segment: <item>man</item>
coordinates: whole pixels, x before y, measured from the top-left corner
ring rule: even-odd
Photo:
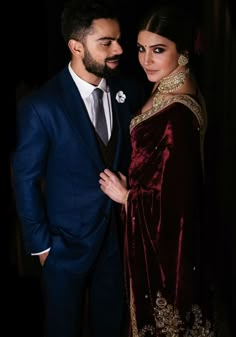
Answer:
[[[77,1],[67,5],[62,16],[62,32],[71,54],[71,61],[63,70],[36,92],[21,101],[18,108],[17,129],[17,145],[13,155],[13,175],[17,209],[22,225],[25,248],[28,254],[38,255],[42,266],[43,286],[45,297],[45,337],[80,337],[83,317],[83,305],[86,299],[88,306],[88,319],[91,337],[119,337],[122,325],[123,309],[123,279],[117,231],[116,205],[99,189],[99,174],[106,166],[115,171],[126,172],[129,156],[129,124],[132,114],[137,112],[142,102],[142,93],[134,82],[125,80],[115,75],[123,49],[119,44],[120,30],[118,20],[110,9],[103,5]],[[104,143],[96,131],[96,116],[93,90],[97,87],[102,88],[108,136],[109,141]]]

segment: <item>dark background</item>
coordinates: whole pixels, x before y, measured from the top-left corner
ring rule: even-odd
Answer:
[[[235,246],[236,204],[235,200],[236,182],[235,176],[236,168],[235,160],[236,154],[236,106],[234,96],[236,92],[236,42],[235,11],[233,7],[233,0],[210,0],[202,1],[186,0],[178,3],[190,7],[199,21],[205,43],[204,52],[198,57],[197,68],[197,73],[200,84],[207,103],[209,122],[206,143],[206,168],[208,221],[207,226],[208,243],[206,261],[210,261],[213,268],[216,287],[217,317],[219,324],[219,337],[232,337],[235,333],[235,324],[233,314],[236,310],[235,303]],[[16,101],[35,87],[42,84],[64,66],[69,61],[69,54],[60,34],[60,13],[64,4],[63,0],[26,0],[17,3],[15,13],[16,19],[14,47],[14,57],[16,84]],[[37,261],[30,257],[25,256],[22,244],[20,229],[15,209],[14,198],[11,187],[10,152],[14,149],[15,129],[15,109],[10,102],[10,109],[5,111],[8,118],[3,130],[8,132],[3,144],[2,202],[3,208],[1,230],[1,243],[6,261],[10,261],[9,283],[11,287],[10,296],[12,300],[12,312],[16,313],[14,321],[25,336],[41,336],[42,311],[41,306],[40,273]],[[154,1],[146,0],[140,4],[135,1],[117,1],[117,8],[123,29],[122,41],[124,49],[124,55],[121,62],[122,70],[128,74],[142,78],[145,82],[145,77],[138,65],[135,51],[136,43],[136,25],[143,13]],[[33,333],[29,326],[31,322],[38,328]]]
[[[37,0],[33,1],[25,0],[17,5],[17,36],[19,37],[18,48],[18,55],[19,67],[17,67],[17,81],[25,79],[30,83],[39,83],[43,82],[64,66],[69,57],[69,53],[67,47],[62,39],[60,28],[60,16],[65,0]],[[150,5],[154,4],[155,0],[146,0],[141,5],[135,1],[122,0],[115,2],[112,0],[106,0],[114,4],[122,25],[122,41],[125,52],[122,59],[122,66],[125,71],[133,74],[137,72],[139,77],[141,72],[140,67],[137,67],[136,46],[136,26],[143,14]],[[201,20],[201,15],[202,1],[192,0],[182,0],[179,5],[192,9],[193,15]],[[173,0],[165,0],[170,2]]]

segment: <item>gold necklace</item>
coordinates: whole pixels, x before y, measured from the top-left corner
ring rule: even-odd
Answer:
[[[179,88],[183,85],[187,75],[189,73],[189,69],[188,67],[185,71],[181,71],[174,74],[172,74],[160,80],[159,84],[156,90],[156,93],[153,99],[153,107],[156,109],[162,106],[164,101],[168,100],[171,97],[166,98],[166,96],[165,95],[173,92]]]
[[[184,82],[188,73],[189,73],[189,69],[188,67],[185,71],[181,71],[170,75],[161,79],[157,89],[158,89],[159,92],[164,94],[171,93],[183,85]]]

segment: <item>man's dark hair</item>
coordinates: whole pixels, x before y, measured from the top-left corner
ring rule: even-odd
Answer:
[[[104,18],[114,19],[118,20],[116,13],[113,6],[110,1],[102,0],[98,1],[88,0],[73,0],[66,3],[62,15],[61,22],[62,36],[67,44],[70,39],[74,39],[83,42],[86,36],[91,32],[92,28],[93,20]]]

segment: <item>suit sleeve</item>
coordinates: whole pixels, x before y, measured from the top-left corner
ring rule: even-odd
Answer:
[[[16,146],[12,156],[13,185],[15,193],[16,205],[19,218],[22,224],[22,228],[23,236],[26,252],[32,254],[40,252],[49,248],[50,244],[50,236],[48,230],[47,217],[43,192],[43,185],[47,162],[47,156],[49,149],[49,137],[39,116],[38,112],[30,101],[19,104],[16,123],[17,125]]]

